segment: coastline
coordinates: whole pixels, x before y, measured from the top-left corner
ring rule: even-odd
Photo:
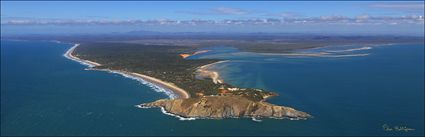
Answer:
[[[371,54],[369,53],[354,53],[352,52],[359,51],[367,51],[375,48],[376,47],[385,46],[389,46],[397,44],[398,43],[387,43],[383,44],[362,44],[362,45],[358,47],[345,49],[337,50],[325,50],[317,52],[303,52],[283,53],[260,53],[258,54],[265,55],[279,55],[291,57],[328,57],[332,58],[345,57],[356,57],[367,56]],[[330,47],[336,47],[334,46],[330,45],[328,46],[324,46],[312,48],[310,49],[320,49]],[[336,45],[340,47],[347,46],[352,46],[355,44],[349,44],[347,45]]]
[[[209,70],[208,68],[212,66],[213,65],[226,62],[230,61],[228,60],[222,60],[224,61],[220,61],[212,63],[198,67],[196,71],[197,75],[201,77],[208,77],[212,79],[215,84],[220,83],[224,83],[224,81],[220,76],[220,74],[216,71]]]
[[[148,84],[152,87],[157,89],[162,87],[162,91],[166,93],[169,97],[173,99],[176,98],[181,98],[185,99],[190,98],[190,94],[186,91],[185,90],[178,87],[172,83],[166,82],[156,78],[145,75],[138,73],[119,70],[103,69],[96,69],[93,67],[100,66],[102,65],[99,63],[87,60],[81,59],[71,54],[74,52],[75,48],[79,46],[81,44],[74,44],[74,46],[69,49],[68,50],[64,55],[67,58],[80,63],[89,67],[89,70],[93,70],[106,71],[108,72],[120,74],[126,77],[135,79],[142,82],[144,84]],[[168,93],[167,90],[169,90],[173,93]],[[177,97],[174,95],[173,94],[177,94]]]
[[[351,57],[366,56],[371,55],[366,53],[364,54],[349,54],[339,55],[335,55],[331,53],[325,52],[320,52],[318,53],[259,53],[262,55],[273,55],[280,56],[297,57],[327,57],[331,58],[346,57]],[[332,52],[335,53],[337,52]]]
[[[78,57],[77,58],[78,54],[73,54],[75,50],[80,44],[75,44],[73,47],[69,48],[64,55],[67,58],[88,66],[90,67],[85,70],[91,70],[106,71],[106,72],[119,74],[127,78],[131,78],[132,79],[137,80],[143,84],[151,87],[155,91],[164,92],[171,98],[167,100],[182,100],[187,102],[187,99],[190,98],[190,94],[186,91],[169,82],[163,81],[159,79],[138,73],[128,71],[120,70],[104,69],[103,67],[99,69],[97,66],[102,66],[102,64],[93,61],[87,60],[82,59]],[[180,120],[187,120],[206,119],[210,119],[205,114],[205,118],[202,113],[193,116],[188,114],[175,112],[174,110],[170,110],[170,107],[160,106],[162,114],[164,114],[176,117]],[[230,60],[222,60],[224,61],[219,61],[204,65],[197,68],[196,72],[205,73],[209,75],[205,75],[212,78],[215,84],[224,82],[220,77],[219,73],[217,71],[209,70],[212,66],[221,63],[227,62]],[[247,116],[247,118],[250,118],[254,121],[259,122],[261,121],[257,119],[256,114],[252,116]],[[139,104],[134,107],[141,108],[150,108],[143,105],[144,104]],[[230,118],[239,118],[238,116],[234,117],[233,114],[226,112],[226,114],[229,114]],[[226,108],[229,106],[222,106],[218,105],[219,108]],[[211,96],[212,99],[220,99],[217,97]],[[280,118],[275,116],[274,115],[268,118]],[[209,112],[211,111],[205,111],[212,114],[215,111]],[[227,104],[231,106],[235,106],[231,103]],[[173,108],[179,105],[172,105]],[[198,97],[193,99],[199,99]],[[220,101],[217,103],[221,104]],[[240,110],[239,108],[235,110]],[[282,112],[278,114],[283,114]]]
[[[69,49],[68,50],[68,51],[63,55],[67,58],[80,63],[84,65],[86,65],[91,68],[98,66],[101,66],[101,64],[91,61],[87,60],[84,60],[72,55],[73,51],[74,53],[75,48],[79,46],[81,44],[74,44],[74,46]]]

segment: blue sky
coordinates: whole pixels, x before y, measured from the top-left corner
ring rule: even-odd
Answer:
[[[298,32],[303,32],[311,29],[322,32],[319,28],[337,33],[341,29],[347,32],[351,30],[355,33],[360,28],[364,28],[363,32],[374,28],[377,33],[393,33],[402,32],[410,35],[423,33],[423,17],[424,11],[423,2],[380,2],[367,1],[361,2],[355,1],[341,2],[335,1],[323,2],[319,1],[289,2],[270,1],[266,2],[242,1],[231,2],[207,1],[168,2],[164,1],[159,2],[137,1],[118,2],[110,1],[94,1],[90,2],[82,1],[67,2],[63,1],[41,2],[37,1],[29,2],[23,2],[1,1],[2,34],[15,33],[51,33],[46,28],[55,28],[58,33],[97,33],[122,32],[136,30],[169,31],[212,31],[216,30],[229,31],[255,31]],[[216,21],[213,23],[204,23],[194,22],[182,23],[186,20]],[[271,19],[281,20],[270,24]],[[236,20],[227,24],[226,20]],[[269,19],[269,21],[254,21]],[[163,21],[168,19],[168,23]],[[155,21],[150,23],[146,21]]]

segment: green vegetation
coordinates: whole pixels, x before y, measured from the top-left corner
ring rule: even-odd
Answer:
[[[266,97],[274,94],[270,92],[266,92],[252,89],[236,90],[231,92],[226,89],[227,93],[223,93],[223,90],[234,86],[225,83],[221,84],[215,84],[209,79],[197,79],[195,76],[195,72],[197,67],[219,61],[214,59],[200,59],[196,60],[184,59],[178,54],[196,51],[196,49],[192,47],[182,46],[147,45],[124,43],[111,43],[104,42],[102,43],[84,43],[77,47],[74,53],[74,55],[80,58],[97,62],[103,65],[96,68],[106,68],[114,70],[121,70],[139,73],[154,77],[169,82],[173,83],[179,87],[189,92],[192,97],[198,97],[200,92],[204,95],[238,95],[257,101],[262,100]]]

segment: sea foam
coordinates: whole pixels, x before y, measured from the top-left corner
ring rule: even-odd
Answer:
[[[83,60],[73,57],[71,57],[71,54],[76,47],[80,45],[81,44],[74,44],[74,46],[67,50],[63,55],[65,57],[69,59],[77,62],[81,64],[90,67],[88,68],[92,68],[96,66],[92,64],[87,62],[88,61]]]
[[[178,120],[196,120],[196,118],[188,117],[188,118],[173,114],[166,111],[164,107],[161,107],[161,112],[167,115],[172,116],[178,118],[180,119]]]
[[[255,122],[262,122],[262,120],[260,119],[254,118],[256,117],[251,117],[251,120]]]
[[[161,107],[161,112],[164,114],[178,118],[178,119],[183,121],[192,120],[196,120],[196,118],[191,117],[185,118],[187,117],[184,117],[174,114],[167,112],[164,107]],[[152,107],[148,107],[140,105],[135,105],[135,107],[145,109],[151,108]]]
[[[157,92],[164,93],[171,99],[174,99],[178,97],[179,96],[175,94],[170,90],[154,84],[141,78],[130,75],[119,71],[117,71],[106,69],[102,69],[102,71],[106,71],[110,73],[113,73],[121,75],[124,77],[132,79],[137,81],[144,85],[148,86],[149,87],[155,91]]]
[[[161,87],[145,80],[141,78],[130,75],[120,71],[116,71],[108,69],[94,69],[95,65],[91,64],[84,60],[73,57],[70,56],[70,53],[80,44],[74,44],[74,46],[69,49],[64,55],[67,58],[74,61],[78,62],[83,65],[90,67],[84,70],[90,70],[105,71],[109,73],[113,73],[121,75],[121,76],[135,80],[136,80],[141,83],[141,84],[146,85],[152,89],[157,92],[165,93],[170,99],[174,99],[178,97],[178,95],[174,94],[171,90]],[[162,106],[161,108],[161,112],[167,115],[175,117],[179,119],[180,120],[196,120],[196,118],[189,117],[189,118],[184,117],[167,112]],[[136,105],[136,107],[141,108],[149,108],[140,105]]]
[[[178,95],[174,94],[171,90],[161,87],[145,80],[141,78],[129,75],[125,73],[108,69],[93,69],[94,65],[90,63],[85,60],[80,59],[73,57],[70,56],[70,55],[76,47],[80,45],[80,44],[76,43],[78,44],[74,44],[74,46],[67,50],[65,54],[63,56],[69,59],[77,62],[90,68],[84,70],[92,70],[105,71],[111,73],[119,74],[127,78],[128,78],[139,81],[141,84],[146,85],[152,89],[157,92],[165,93],[170,99],[173,99],[178,97]]]

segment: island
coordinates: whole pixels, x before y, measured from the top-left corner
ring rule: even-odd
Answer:
[[[307,119],[313,117],[307,113],[295,109],[290,107],[280,106],[265,102],[270,98],[279,94],[261,89],[249,88],[240,88],[227,83],[221,78],[217,72],[209,70],[208,67],[216,63],[226,62],[224,60],[210,59],[187,59],[188,56],[209,52],[190,46],[160,45],[137,44],[133,43],[107,42],[89,42],[74,45],[64,56],[90,66],[92,70],[110,71],[133,77],[139,78],[163,88],[170,90],[178,95],[169,99],[162,99],[152,102],[135,105],[140,108],[147,108],[158,107],[167,113],[180,117],[185,118],[218,119],[229,118],[241,118],[243,117],[257,119],[261,118],[292,119]]]

